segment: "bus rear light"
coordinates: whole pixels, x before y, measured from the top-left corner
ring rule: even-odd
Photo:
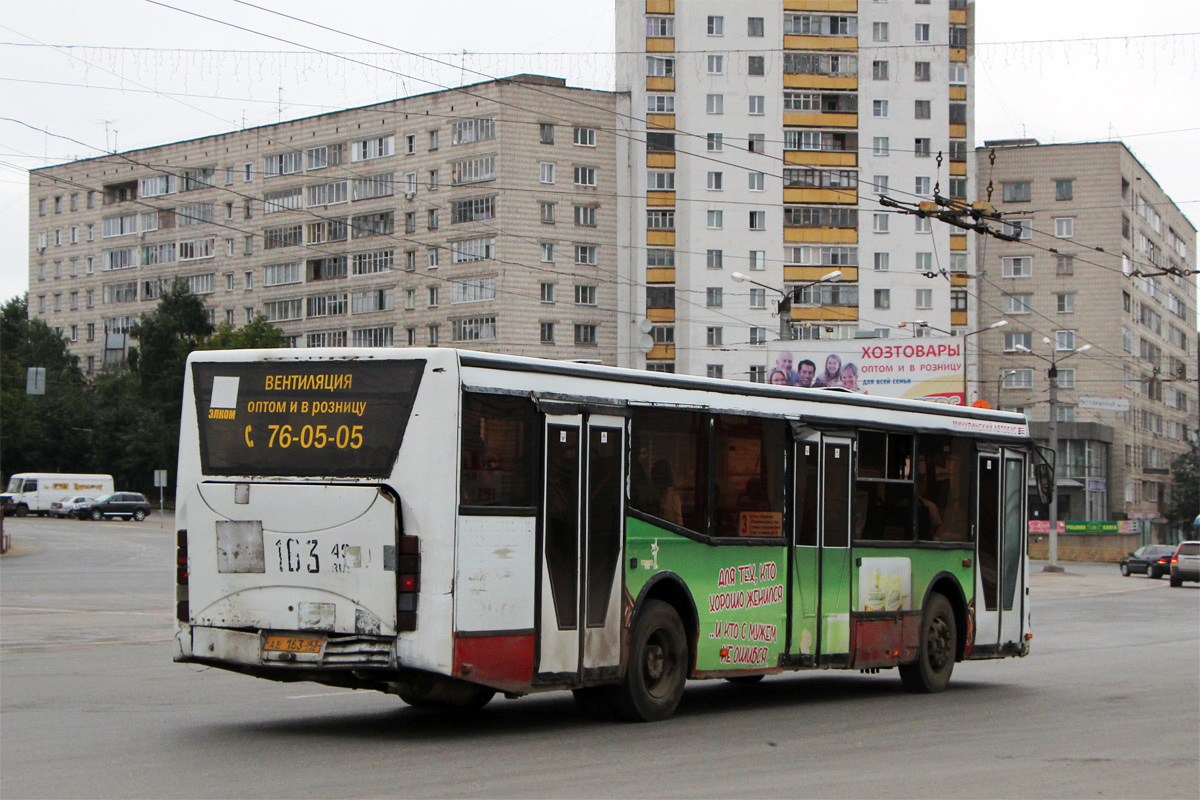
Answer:
[[[397,631],[416,631],[418,599],[420,588],[420,557],[418,536],[402,535],[399,539],[397,566],[398,573],[397,580],[397,611]]]

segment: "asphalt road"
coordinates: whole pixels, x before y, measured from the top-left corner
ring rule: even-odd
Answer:
[[[690,685],[675,719],[645,726],[579,719],[567,692],[494,702],[476,717],[410,709],[395,697],[302,684],[280,684],[171,662],[172,527],[156,515],[145,523],[5,520],[16,547],[0,561],[0,797],[871,797],[1200,797],[1200,587],[1119,576],[1115,566],[1070,564],[1066,575],[1034,574],[1034,653],[1026,659],[959,664],[947,693],[920,697],[903,693],[894,671],[871,676],[854,673],[799,673],[771,678],[754,687],[707,681]]]

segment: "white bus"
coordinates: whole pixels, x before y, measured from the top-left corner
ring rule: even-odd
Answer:
[[[82,495],[92,498],[114,492],[113,476],[104,474],[55,473],[19,473],[11,476],[4,493],[0,495],[0,505],[5,515],[25,516],[31,513],[44,517],[50,512],[52,503],[74,495]]]
[[[419,706],[479,706],[500,691],[511,697],[571,688],[583,710],[637,720],[663,719],[673,713],[688,679],[753,680],[786,670],[843,668],[874,671],[897,667],[906,688],[927,693],[943,690],[957,661],[1027,655],[1031,637],[1026,581],[1026,495],[1030,465],[1040,458],[1021,415],[821,390],[798,389],[437,348],[196,352],[188,360],[178,468],[176,661],[210,665],[265,678],[382,690]]]

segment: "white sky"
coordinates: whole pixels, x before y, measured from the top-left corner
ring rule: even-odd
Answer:
[[[144,0],[0,0],[0,203],[0,302],[28,289],[28,169],[96,155],[107,149],[127,150],[385,100],[479,80],[525,72],[562,76],[573,86],[612,89],[613,9],[611,2],[460,0],[359,0],[345,7],[322,0],[252,0],[260,5],[377,41],[371,44],[293,21],[228,0],[166,0],[162,3],[249,28],[243,32]],[[1134,7],[1126,0],[977,0],[976,135],[981,140],[1029,136],[1047,143],[1122,138],[1195,225],[1200,221],[1200,3],[1189,0],[1149,0]],[[453,63],[446,68],[423,58],[393,52],[397,47]],[[359,64],[314,51],[353,55]],[[254,32],[264,32],[296,42],[289,45]]]

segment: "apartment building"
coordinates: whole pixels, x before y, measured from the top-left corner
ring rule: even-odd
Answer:
[[[1119,141],[1044,145],[1029,139],[988,142],[974,152],[981,183],[993,185],[990,201],[1004,216],[1004,228],[1016,241],[989,240],[978,262],[981,324],[1007,318],[1000,345],[983,353],[983,389],[996,406],[1027,414],[1036,437],[1048,438],[1050,366],[1057,361],[1060,519],[1143,519],[1143,532],[1162,536],[1172,460],[1200,434],[1197,398],[1196,229],[1127,147]]]
[[[973,4],[962,0],[617,0],[617,90],[630,94],[630,115],[618,118],[629,134],[618,138],[622,198],[630,198],[619,248],[637,285],[624,299],[649,331],[640,348],[630,347],[628,365],[652,370],[766,381],[770,347],[781,338],[826,339],[927,335],[938,329],[962,333],[974,328],[967,276],[973,265],[968,237],[944,225],[896,212],[880,203],[881,195],[912,203],[939,195],[967,201],[974,168],[968,154],[973,114],[971,55]],[[796,288],[799,295],[780,326],[778,300]],[[841,279],[815,283],[835,270]]]
[[[260,313],[284,331],[293,346],[418,346],[442,344],[534,356],[616,363],[616,191],[613,93],[567,87],[562,79],[523,75],[383,103],[49,167],[30,173],[30,312],[63,333],[89,373],[125,359],[130,325],[178,278],[204,299],[212,322],[243,325]]]

